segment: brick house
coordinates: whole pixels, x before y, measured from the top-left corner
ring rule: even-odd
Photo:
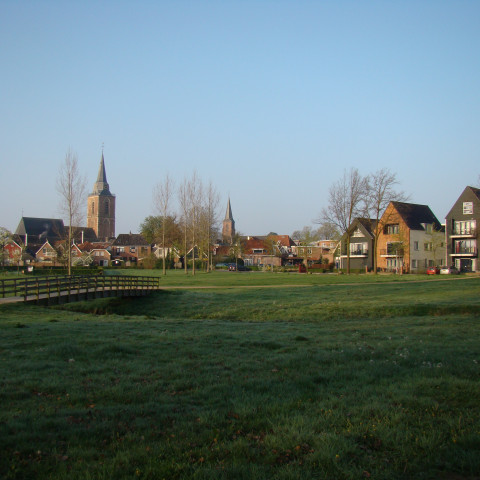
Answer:
[[[478,260],[478,244],[479,234],[478,227],[480,223],[480,189],[471,186],[467,186],[462,193],[446,216],[446,236],[447,250],[446,259],[447,265],[454,265],[461,271],[471,271],[476,272],[480,271],[480,263]]]
[[[401,202],[390,202],[379,222],[380,232],[378,236],[377,263],[379,270],[399,272],[424,273],[428,267],[440,264],[445,256],[444,230],[440,223],[428,206]]]
[[[112,242],[112,253],[111,257],[112,261],[115,261],[123,263],[127,266],[140,263],[145,258],[149,256],[152,252],[152,247],[141,234],[121,234]]]
[[[35,252],[35,258],[37,263],[41,263],[51,265],[59,264],[58,255],[58,251],[48,240],[42,244]]]
[[[261,266],[265,265],[276,266],[282,266],[292,260],[295,255],[293,249],[295,242],[287,235],[271,235],[267,236],[251,236],[243,237],[241,241],[242,245],[241,252],[241,257],[243,258],[245,265],[254,266],[252,265]]]

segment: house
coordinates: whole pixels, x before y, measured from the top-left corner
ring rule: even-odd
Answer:
[[[58,252],[56,248],[51,244],[49,240],[46,240],[35,252],[34,256],[37,263],[42,263],[51,265],[55,265],[56,263],[60,263],[58,257]]]
[[[22,241],[19,236],[14,234],[6,243],[4,246],[3,251],[4,256],[3,260],[5,264],[10,265],[21,265],[30,264],[33,260],[33,256],[26,251]]]
[[[261,266],[265,265],[276,266],[282,266],[292,260],[295,255],[293,249],[295,242],[287,235],[270,235],[266,236],[248,236],[241,239],[242,246],[241,251],[241,258],[243,258],[245,265],[254,265]]]
[[[145,258],[149,256],[152,252],[152,247],[141,234],[133,234],[121,234],[112,242],[112,255],[111,257],[112,261],[122,262],[127,266],[141,262]]]
[[[480,189],[468,185],[454,204],[446,217],[446,242],[447,246],[446,259],[447,265],[454,265],[461,271],[469,271],[476,272],[480,271],[480,263],[478,260],[478,226],[480,223]]]
[[[423,205],[400,202],[390,202],[380,220],[377,228],[379,232],[377,240],[377,265],[380,270],[386,271],[420,273],[425,272],[428,267],[441,264],[445,256],[445,250],[444,229],[431,210],[427,205]]]
[[[350,258],[350,269],[360,271],[369,271],[373,269],[374,265],[374,252],[376,220],[367,218],[356,218],[342,237],[340,241],[340,248],[338,260],[340,269],[346,269],[348,258]]]

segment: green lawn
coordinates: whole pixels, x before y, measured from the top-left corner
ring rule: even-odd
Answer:
[[[0,403],[0,478],[125,479],[129,478],[270,479],[479,479],[480,452],[480,278],[447,280],[393,276],[285,275],[278,283],[320,282],[299,288],[267,288],[279,274],[216,273],[189,278],[168,274],[161,283],[209,285],[231,285],[229,289],[170,290],[139,298],[101,300],[71,304],[62,309],[20,305],[0,306]],[[265,288],[243,288],[261,283]]]

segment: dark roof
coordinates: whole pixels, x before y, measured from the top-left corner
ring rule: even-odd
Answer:
[[[231,220],[233,221],[232,211],[231,208],[230,199],[229,197],[228,201],[225,218],[225,220]]]
[[[114,246],[146,246],[150,245],[141,234],[119,234],[113,243]]]
[[[433,224],[436,229],[441,230],[441,224],[431,210],[427,205],[423,205],[400,202],[394,202],[392,204],[407,225],[410,230],[423,230],[424,228],[421,224]]]
[[[472,186],[467,186],[452,206],[449,212],[447,213],[446,218],[450,218],[455,208],[459,202],[469,201],[474,200],[480,202],[480,189]],[[472,193],[474,198],[472,199]]]
[[[95,182],[93,191],[91,195],[114,196],[110,193],[109,186],[107,181],[103,151],[101,159],[96,183]]]
[[[480,189],[475,187],[470,187],[472,186],[468,187],[468,188],[472,189],[471,190],[480,201]]]
[[[374,237],[374,231],[377,223],[376,219],[362,218],[355,218],[349,228],[349,231],[353,231],[358,223],[359,224],[360,224],[368,235],[372,238]]]
[[[94,242],[98,241],[97,237],[93,228],[89,227],[74,227],[74,235],[73,233],[74,238],[77,243],[86,242]]]
[[[64,225],[63,220],[59,219],[26,217],[22,217],[15,232],[18,236],[24,237],[28,234],[32,241],[35,239],[41,242],[47,239],[56,239],[61,238],[64,234]]]

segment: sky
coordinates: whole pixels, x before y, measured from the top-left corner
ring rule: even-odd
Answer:
[[[69,148],[75,152],[89,192],[93,191],[103,147],[108,182],[116,200],[116,233],[135,233],[146,216],[154,214],[153,189],[168,174],[178,185],[195,171],[205,184],[212,182],[220,196],[219,218],[223,219],[229,197],[237,230],[246,235],[289,234],[313,223],[328,202],[328,189],[353,166],[365,175],[387,167],[398,176],[399,188],[409,194],[411,203],[428,204],[441,222],[467,185],[478,185],[480,170],[480,2],[459,0],[371,1],[318,0],[158,1],[4,1],[0,2],[0,225],[14,231],[22,216],[61,218],[55,178]]]

